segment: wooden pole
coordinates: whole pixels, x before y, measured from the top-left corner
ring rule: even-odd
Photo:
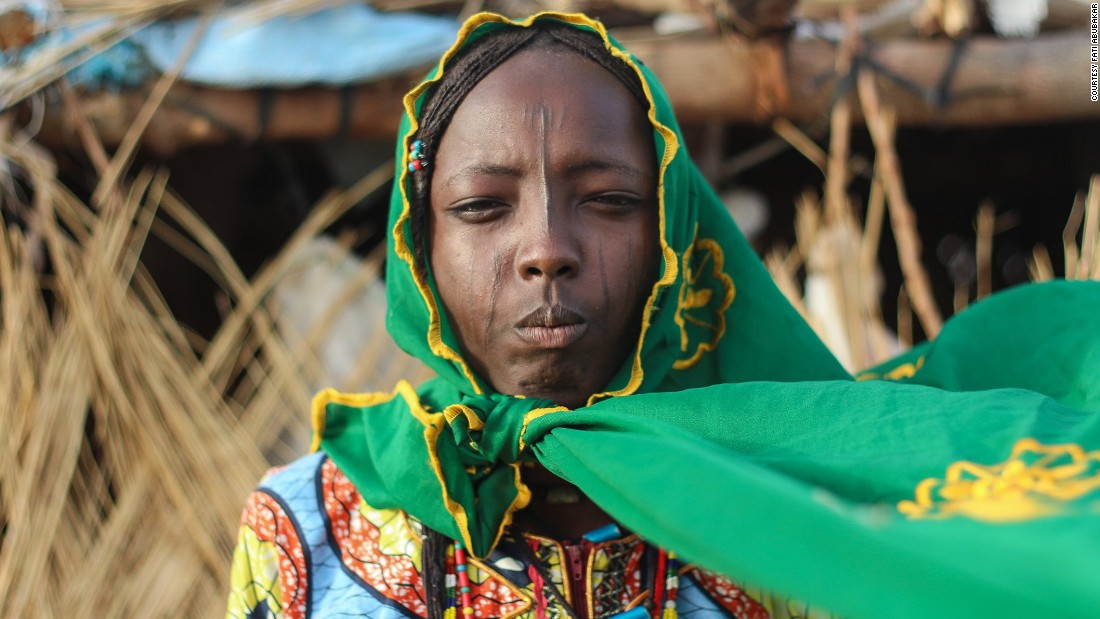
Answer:
[[[938,107],[880,74],[874,76],[882,101],[896,111],[898,125],[990,126],[1067,121],[1100,118],[1100,107],[1089,100],[1086,55],[1081,52],[1087,33],[1081,30],[1043,35],[1033,40],[1005,40],[980,36],[963,43],[947,40],[895,40],[865,45],[862,53],[884,68],[931,92],[940,82],[954,52],[962,55],[947,91],[947,103]],[[751,122],[755,98],[750,64],[752,52],[749,42],[729,46],[716,39],[623,39],[623,43],[656,72],[665,86],[680,119],[723,118],[732,122]],[[839,47],[826,41],[794,41],[787,45],[786,61],[790,92],[788,107],[777,114],[798,123],[828,118],[830,103],[839,82],[834,70]],[[853,121],[863,122],[858,110],[854,109]]]
[[[403,94],[416,82],[412,75],[341,89],[315,87],[291,90],[226,90],[176,83],[156,111],[142,137],[142,144],[152,152],[166,156],[192,145],[219,143],[235,140],[249,142],[265,139],[383,138],[393,139],[401,114]],[[121,93],[87,93],[81,96],[82,107],[106,145],[118,145],[148,97],[147,91],[130,91]],[[75,145],[75,129],[59,114],[49,114],[39,137],[47,145]]]
[[[880,73],[871,72],[882,102],[895,110],[899,126],[990,126],[1062,122],[1100,118],[1100,107],[1089,100],[1085,61],[1079,50],[1088,33],[1074,31],[1044,35],[1034,40],[1002,40],[984,36],[962,43],[946,40],[897,40],[865,45],[861,56],[927,91],[923,98]],[[226,90],[176,83],[154,115],[143,137],[144,147],[166,155],[193,144],[262,139],[393,138],[401,114],[403,94],[420,78],[421,71],[342,89],[316,87],[291,90]],[[772,123],[760,115],[752,43],[737,39],[705,38],[642,38],[635,32],[623,32],[620,40],[659,75],[682,122]],[[825,41],[791,41],[785,48],[785,74],[790,95],[774,116],[799,123],[827,120],[839,80],[835,71],[837,47]],[[83,108],[106,145],[117,145],[149,95],[145,90],[82,95]],[[49,114],[40,140],[55,145],[76,140],[62,113]],[[960,56],[941,105],[930,104],[954,53]],[[865,123],[858,107],[854,107],[851,121]]]

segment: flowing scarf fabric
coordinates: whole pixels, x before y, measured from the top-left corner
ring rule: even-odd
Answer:
[[[1100,450],[1100,371],[1100,283],[1061,283],[1022,287],[993,297],[950,321],[935,342],[861,377],[901,379],[856,381],[843,370],[783,297],[685,153],[665,93],[648,70],[610,38],[599,23],[579,15],[547,13],[516,23],[488,13],[472,17],[433,73],[407,96],[398,147],[399,173],[391,205],[388,328],[401,346],[430,365],[440,376],[415,390],[404,382],[388,394],[320,393],[314,403],[315,445],[327,451],[372,506],[400,509],[485,556],[529,496],[519,475],[521,458],[535,457],[552,471],[577,485],[622,524],[704,566],[852,617],[1094,616],[1100,606]],[[543,401],[496,393],[465,364],[430,281],[417,280],[412,252],[405,165],[423,93],[442,74],[455,50],[502,27],[526,27],[540,18],[558,20],[599,34],[609,50],[635,67],[646,89],[660,168],[659,196],[662,270],[649,298],[637,346],[607,389],[573,412]]]

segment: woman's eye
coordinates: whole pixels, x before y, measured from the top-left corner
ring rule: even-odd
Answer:
[[[504,214],[508,207],[506,204],[488,199],[476,199],[461,202],[447,209],[448,213],[463,221],[473,223],[478,223],[492,220]]]
[[[608,194],[601,194],[589,199],[589,202],[593,204],[598,208],[613,212],[630,212],[642,206],[644,200],[632,195],[613,193]]]

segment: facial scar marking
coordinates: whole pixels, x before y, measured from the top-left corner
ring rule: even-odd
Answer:
[[[545,232],[549,237],[551,229],[551,221],[550,223],[552,197],[549,182],[549,134],[550,124],[553,120],[553,115],[549,106],[544,103],[540,107],[540,128],[541,149],[540,176],[539,180],[541,197],[545,211]]]
[[[633,245],[634,241],[633,237],[628,237],[626,244],[626,256],[627,260],[626,269],[626,274],[628,286],[626,298],[633,299],[636,293],[637,286],[635,273],[636,267],[634,259]]]
[[[609,285],[604,260],[604,246],[601,239],[598,249],[598,265],[600,273],[601,282],[603,297],[604,317],[605,323],[609,322],[610,310],[610,298]]]
[[[501,253],[495,253],[493,256],[494,280],[490,291],[489,310],[484,325],[484,333],[485,343],[488,344],[491,331],[491,326],[495,316],[497,297],[500,288],[504,270],[503,267],[505,262]]]

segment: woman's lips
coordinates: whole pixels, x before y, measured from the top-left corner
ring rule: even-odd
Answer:
[[[535,347],[545,349],[560,349],[568,347],[584,335],[587,328],[587,322],[581,314],[560,304],[541,306],[527,314],[515,324],[514,328],[521,340]]]
[[[515,330],[521,340],[540,348],[555,349],[566,348],[581,338],[587,329],[587,323],[579,323],[575,324],[565,324],[554,326],[516,326]]]

